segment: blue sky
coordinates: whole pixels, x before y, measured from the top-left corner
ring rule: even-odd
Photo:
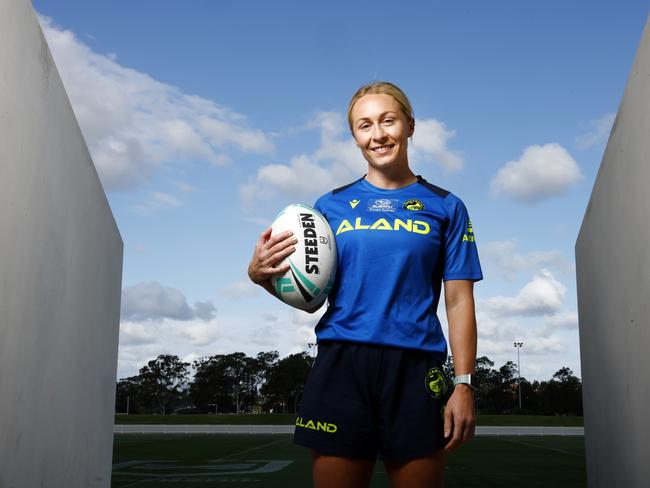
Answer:
[[[522,340],[522,374],[530,379],[546,379],[565,364],[580,375],[573,246],[650,6],[650,1],[605,2],[559,1],[371,2],[103,2],[37,0],[33,2],[105,188],[125,244],[123,296],[118,377],[134,374],[146,361],[162,353],[174,353],[188,360],[204,355],[242,351],[250,354],[275,349],[285,354],[307,349],[317,317],[292,310],[247,282],[246,268],[258,235],[282,207],[295,202],[311,204],[324,192],[362,176],[366,164],[352,143],[343,118],[348,100],[359,85],[379,78],[399,84],[410,97],[417,119],[410,157],[414,169],[430,181],[457,194],[466,203],[474,224],[485,280],[476,286],[480,352],[500,365],[517,357],[512,341]]]

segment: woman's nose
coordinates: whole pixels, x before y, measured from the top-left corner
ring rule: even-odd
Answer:
[[[375,139],[383,139],[386,135],[384,130],[381,124],[376,124],[373,126],[372,137]]]

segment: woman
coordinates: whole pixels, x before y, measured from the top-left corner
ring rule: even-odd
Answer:
[[[368,487],[377,456],[383,460],[393,487],[427,487],[443,485],[444,452],[453,450],[473,436],[475,423],[473,387],[471,381],[476,354],[476,328],[472,282],[482,279],[471,223],[464,205],[456,196],[415,175],[409,167],[407,146],[416,126],[412,108],[405,94],[397,86],[386,82],[375,82],[358,89],[348,106],[348,121],[354,140],[369,165],[365,177],[322,196],[314,206],[326,217],[336,235],[338,266],[336,282],[328,296],[329,307],[315,328],[320,350],[304,391],[294,441],[312,449],[314,487]],[[297,240],[288,233],[272,236],[269,228],[260,237],[248,270],[250,278],[274,294],[269,277],[287,271],[288,265],[274,266],[293,251]],[[447,346],[436,312],[443,281],[455,375],[453,392],[443,410],[445,386],[440,367],[447,357]]]

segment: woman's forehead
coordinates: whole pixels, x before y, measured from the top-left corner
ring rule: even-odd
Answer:
[[[369,118],[379,116],[387,112],[400,112],[401,107],[397,100],[390,95],[386,94],[366,94],[357,100],[352,110],[352,119],[357,120],[363,118]]]

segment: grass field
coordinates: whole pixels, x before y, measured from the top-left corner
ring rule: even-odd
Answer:
[[[146,488],[173,486],[188,488],[200,486],[286,488],[310,486],[310,461],[308,450],[293,445],[290,435],[143,435],[115,435],[112,488]],[[459,487],[503,488],[516,487],[547,487],[562,488],[586,486],[583,437],[478,437],[448,457],[446,471],[446,488]],[[389,487],[382,463],[377,463],[372,488]]]
[[[291,425],[295,423],[295,415],[291,414],[229,415],[143,415],[139,414],[131,415],[120,414],[115,416],[115,423],[120,424],[180,424],[203,425],[224,424],[239,425],[243,424],[264,425]],[[583,427],[583,417],[565,416],[508,415],[479,415],[477,419],[477,426],[528,426]]]

